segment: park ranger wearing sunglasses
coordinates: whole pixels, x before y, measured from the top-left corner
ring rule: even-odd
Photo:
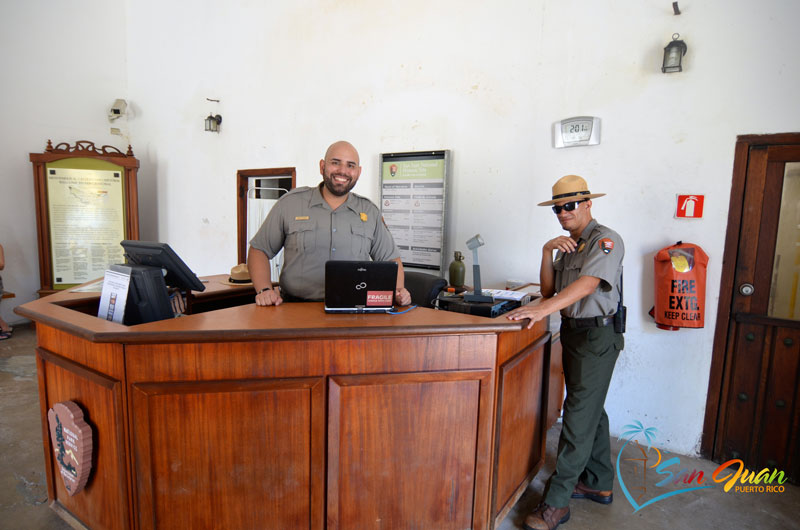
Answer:
[[[624,247],[622,239],[616,232],[594,221],[591,213],[592,199],[606,194],[590,193],[586,180],[576,175],[567,175],[556,182],[552,189],[552,199],[538,205],[551,206],[562,228],[570,233],[550,240],[544,245],[540,273],[542,300],[517,309],[507,314],[510,320],[530,319],[528,328],[551,313],[561,311],[561,338],[565,379],[567,389],[555,471],[548,481],[542,502],[525,520],[524,527],[531,530],[552,530],[569,519],[570,498],[591,500],[608,505],[613,501],[613,470],[610,453],[609,423],[604,404],[616,360],[624,344],[622,333],[615,331],[613,316],[621,299],[621,276]]]

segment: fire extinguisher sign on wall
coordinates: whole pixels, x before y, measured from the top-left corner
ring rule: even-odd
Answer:
[[[677,201],[676,218],[702,218],[703,214],[704,199],[704,195],[690,194],[692,195],[677,195]]]

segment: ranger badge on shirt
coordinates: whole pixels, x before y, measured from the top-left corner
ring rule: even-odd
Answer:
[[[368,218],[367,214],[363,212],[360,213],[360,218],[362,222],[367,222]]]
[[[614,241],[608,238],[602,238],[598,243],[600,248],[605,254],[609,254],[614,248]]]

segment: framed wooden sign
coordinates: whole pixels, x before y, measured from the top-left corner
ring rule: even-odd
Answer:
[[[137,173],[139,163],[129,146],[126,154],[111,146],[96,148],[93,142],[79,140],[73,147],[64,142],[54,146],[49,139],[44,153],[30,153],[30,159],[33,165],[39,256],[40,284],[39,296],[44,296],[101,277],[110,264],[124,262],[121,240],[139,238]]]

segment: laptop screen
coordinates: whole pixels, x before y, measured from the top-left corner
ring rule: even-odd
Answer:
[[[397,261],[327,261],[325,269],[325,309],[329,312],[385,312],[393,309],[394,292],[396,287],[398,268]]]

